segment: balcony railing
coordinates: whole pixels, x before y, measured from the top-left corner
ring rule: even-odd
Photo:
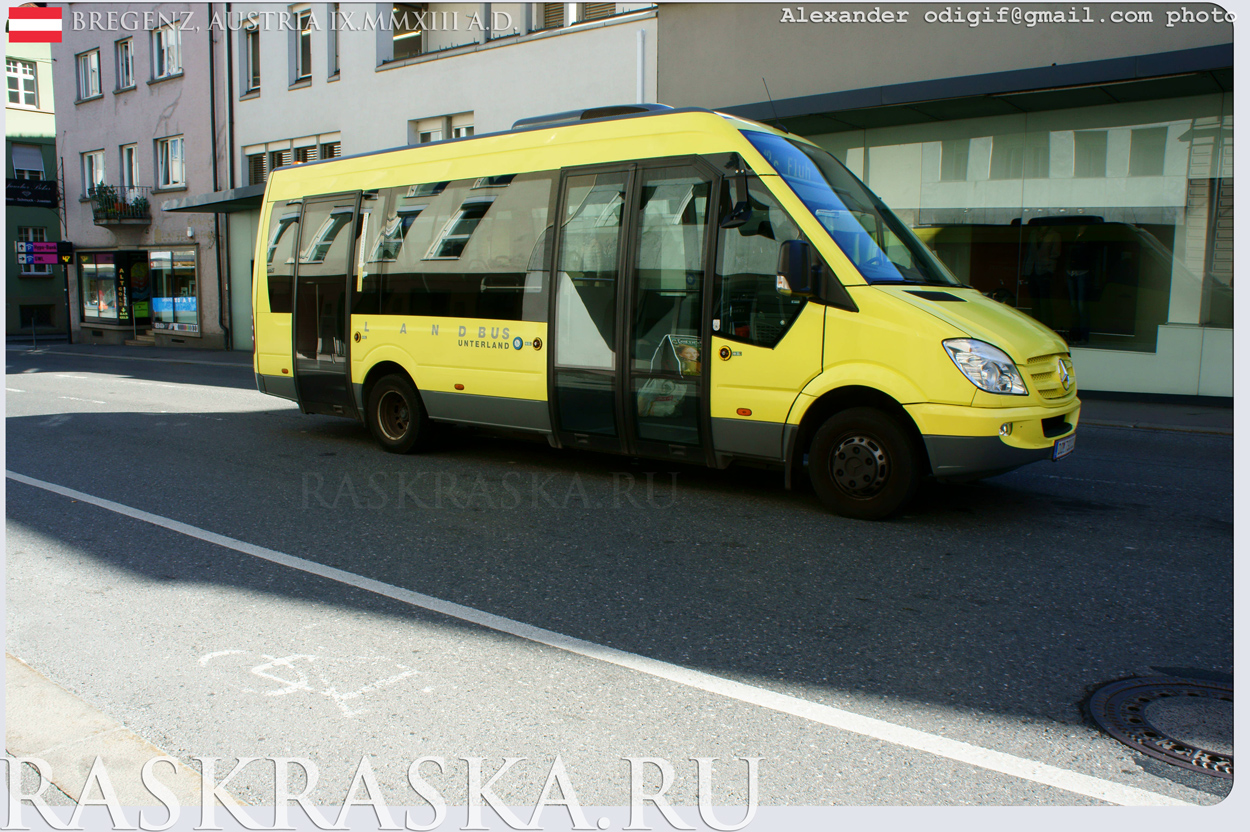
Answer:
[[[150,187],[97,185],[90,189],[89,194],[92,206],[94,224],[99,225],[128,224],[149,224],[151,217],[150,198],[152,189]]]

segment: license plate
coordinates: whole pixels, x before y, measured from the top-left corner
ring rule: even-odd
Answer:
[[[1074,449],[1076,436],[1073,434],[1057,441],[1054,445],[1053,455],[1052,459],[1057,461],[1071,453]]]

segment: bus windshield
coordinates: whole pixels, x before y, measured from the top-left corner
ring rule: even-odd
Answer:
[[[744,135],[772,166],[825,228],[838,246],[855,265],[868,283],[918,283],[944,285],[961,285],[959,281],[893,212],[834,157],[825,150],[768,133],[743,130]]]

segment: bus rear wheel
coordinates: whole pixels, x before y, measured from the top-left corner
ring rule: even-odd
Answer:
[[[853,408],[834,414],[820,427],[812,441],[809,456],[809,477],[818,496],[827,507],[838,514],[856,519],[877,520],[889,517],[907,504],[914,495],[918,483],[920,463],[914,443],[898,420],[886,412],[872,408]]]
[[[407,377],[395,373],[379,379],[370,390],[367,405],[367,411],[370,430],[377,441],[387,451],[399,454],[407,454],[417,449],[424,435],[428,430],[428,419],[416,389]]]

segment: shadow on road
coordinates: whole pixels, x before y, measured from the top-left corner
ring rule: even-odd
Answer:
[[[379,451],[358,424],[286,411],[199,414],[157,429],[148,413],[74,414],[50,427],[47,416],[8,419],[9,469],[239,539],[590,641],[832,703],[907,699],[935,706],[1079,723],[1081,700],[1092,685],[1157,666],[1200,667],[1231,673],[1232,600],[1231,442],[1221,437],[1140,437],[1124,431],[1083,431],[1080,461],[1066,467],[1043,464],[973,485],[928,485],[912,512],[891,523],[868,523],[829,516],[809,491],[786,492],[777,473],[745,469],[723,471],[550,449],[546,445],[449,428],[429,453],[399,458]],[[403,617],[413,614],[400,604],[271,565],[9,480],[7,521],[55,539],[77,552],[152,580],[230,587]],[[83,453],[48,452],[68,436]]]

